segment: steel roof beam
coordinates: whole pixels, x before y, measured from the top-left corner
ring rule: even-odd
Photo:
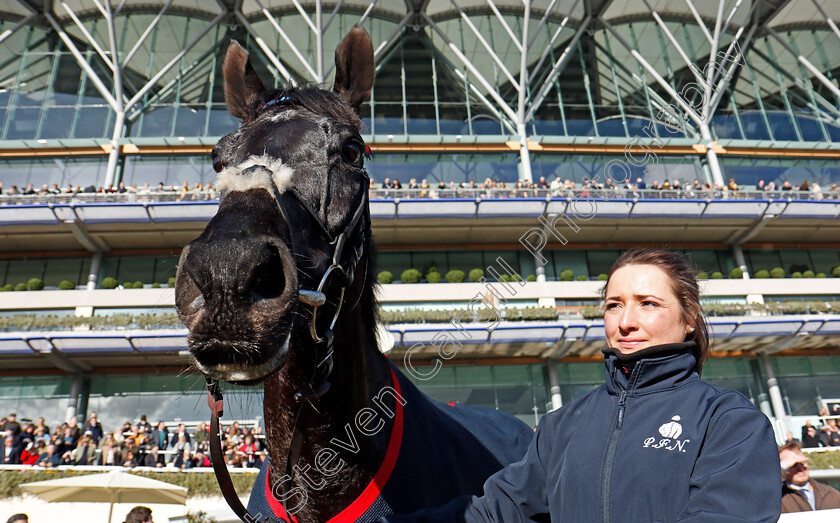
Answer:
[[[113,72],[115,69],[115,63],[109,58],[107,54],[84,26],[84,25],[81,21],[67,4],[66,2],[61,2],[62,7],[63,7],[88,42],[94,49],[100,57]],[[107,21],[110,17],[103,12],[103,16]]]
[[[512,121],[516,122],[518,118],[517,114],[499,94],[495,88],[478,70],[473,63],[469,60],[452,40],[439,28],[434,20],[425,13],[420,14],[427,23],[441,38],[455,55],[476,79]]]
[[[263,52],[265,56],[284,78],[289,85],[293,87],[297,85],[291,74],[283,64],[278,60],[276,56],[261,37],[255,31],[241,11],[236,11],[235,16],[242,24]]]
[[[840,88],[830,80],[815,66],[803,55],[792,47],[786,40],[773,29],[767,25],[764,26],[765,30],[772,36],[807,69],[826,87],[836,96],[840,98]]]
[[[275,18],[262,4],[259,0],[255,0],[255,1],[263,14],[275,30],[283,39],[298,59],[300,61],[316,83],[322,83],[323,79],[319,75],[310,65],[309,60],[306,59],[284,30],[280,26]]]
[[[484,48],[488,54],[494,61],[513,87],[519,90],[519,84],[514,78],[507,67],[494,50],[489,44],[481,33],[462,9],[456,4],[455,0],[449,0],[461,18],[467,25]],[[529,11],[529,0],[525,0],[527,10]]]
[[[578,28],[561,55],[555,63],[551,71],[537,93],[532,100],[525,120],[530,122],[534,115],[544,101],[549,91],[553,86],[554,82],[559,75],[565,68],[572,56],[575,47],[578,41],[585,31],[587,31],[592,20],[591,16],[587,16]]]
[[[529,83],[532,83],[546,58],[550,55],[554,45],[562,30],[564,29],[571,17],[567,15],[561,22],[559,26],[555,31],[537,63],[532,69],[531,75],[529,77]],[[529,43],[529,47],[531,46],[539,31],[539,26],[538,29],[534,34],[534,38]],[[570,11],[573,11],[581,0],[577,0]]]
[[[30,13],[16,24],[10,29],[5,30],[0,36],[0,44],[21,28],[29,23],[36,17],[36,13]]]
[[[173,0],[167,0],[167,1],[161,10],[141,35],[135,44],[123,60],[121,66],[124,69],[128,63],[136,53],[157,25],[170,6]]]

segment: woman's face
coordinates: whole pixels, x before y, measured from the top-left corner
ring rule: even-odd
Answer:
[[[683,320],[681,306],[670,284],[667,274],[655,265],[627,265],[615,271],[609,281],[606,291],[604,321],[608,345],[625,354],[629,354],[649,347],[663,344],[683,342],[690,328]]]

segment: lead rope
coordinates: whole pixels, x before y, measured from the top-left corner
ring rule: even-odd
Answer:
[[[211,411],[210,444],[211,463],[224,498],[230,507],[241,520],[248,523],[258,523],[259,521],[248,512],[237,495],[225,463],[221,446],[221,442],[219,418],[223,416],[223,398],[218,381],[214,378],[206,377],[206,384],[208,391],[207,403]]]
[[[331,384],[327,380],[333,368],[333,333],[329,329],[324,335],[327,352],[323,359],[316,365],[310,382],[293,397],[299,403],[287,456],[285,474],[280,486],[281,500],[285,501],[293,481],[304,440],[304,430],[307,426],[312,409],[311,400],[319,398],[329,390]],[[205,377],[208,391],[208,406],[211,412],[210,443],[211,463],[224,498],[233,511],[243,522],[250,523],[269,522],[269,517],[261,520],[251,514],[243,505],[237,495],[225,463],[221,444],[220,425],[219,420],[223,415],[223,397],[219,383],[215,378]]]

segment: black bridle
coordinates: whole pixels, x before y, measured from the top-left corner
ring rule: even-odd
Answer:
[[[304,209],[310,218],[317,226],[320,235],[327,240],[332,250],[331,262],[321,277],[316,290],[299,288],[299,301],[313,307],[308,329],[313,340],[314,364],[309,382],[293,395],[298,407],[286,462],[286,470],[280,488],[284,501],[294,478],[295,468],[303,445],[304,431],[313,407],[311,402],[318,399],[329,390],[330,384],[328,380],[333,368],[333,329],[341,312],[345,297],[345,290],[353,283],[357,266],[363,255],[366,238],[370,237],[369,192],[369,177],[364,167],[357,170],[361,177],[360,200],[351,218],[342,231],[336,235],[331,234],[325,223],[292,186],[281,192],[274,181],[273,176],[269,176],[271,191],[281,215],[290,229],[291,249],[294,254],[294,236],[286,206],[293,203]],[[268,517],[260,519],[249,513],[239,500],[225,464],[221,443],[219,421],[223,414],[223,397],[218,380],[208,376],[206,382],[208,393],[208,406],[211,411],[210,436],[210,452],[212,465],[224,498],[237,516],[246,523],[269,521]],[[318,325],[318,310],[327,303],[326,291],[329,283],[334,280],[339,289],[333,316],[327,327],[319,332]],[[242,171],[243,175],[252,174],[257,170],[264,170],[273,175],[271,170],[261,165],[256,165]],[[352,254],[343,259],[348,245],[352,246]]]

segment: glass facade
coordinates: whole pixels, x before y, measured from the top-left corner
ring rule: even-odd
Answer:
[[[428,25],[398,28],[395,18],[375,11],[364,22],[379,52],[376,59],[377,75],[371,98],[363,107],[365,130],[378,143],[390,136],[410,136],[410,142],[437,142],[441,136],[495,137],[501,143],[517,133],[516,124],[500,104],[517,107],[520,57],[508,34],[522,32],[523,16],[505,12],[501,21],[492,11],[475,11],[467,20],[456,16]],[[299,83],[310,81],[317,59],[317,45],[297,10],[279,10],[272,15],[286,36],[282,37],[265,17],[253,17],[251,33],[241,25],[209,24],[207,16],[174,10],[155,23],[155,9],[127,9],[115,18],[116,37],[123,63],[122,83],[125,98],[136,102],[128,109],[122,134],[126,139],[215,138],[235,130],[239,122],[226,112],[221,65],[229,40],[238,40],[249,50],[255,68],[270,88],[287,85],[277,62]],[[529,88],[525,101],[536,102],[525,130],[536,137],[642,137],[700,140],[700,133],[691,119],[675,122],[661,112],[670,95],[631,55],[618,38],[646,51],[656,72],[677,91],[694,79],[674,41],[694,64],[708,64],[710,50],[698,25],[665,16],[664,29],[653,20],[633,19],[616,24],[617,36],[602,28],[585,35],[569,48],[562,73],[551,79],[551,71],[571,41],[557,36],[563,17],[532,20],[532,43],[526,55]],[[61,140],[64,146],[90,145],[113,138],[116,113],[56,31],[26,25],[0,42],[0,115],[0,141]],[[731,84],[724,90],[710,126],[713,139],[767,141],[804,148],[840,140],[836,99],[772,36],[760,36],[751,45]],[[458,181],[490,179],[508,182],[518,179],[515,154],[465,154],[455,158],[404,154],[379,156],[372,169],[375,178]],[[724,174],[747,186],[761,180],[818,181],[821,185],[840,181],[837,160],[788,160],[724,158]],[[139,159],[126,156],[119,175],[128,184],[212,181],[208,162],[177,158]],[[0,176],[6,184],[49,183],[83,185],[103,179],[103,166],[94,161],[29,162],[22,174],[6,159]],[[831,71],[839,65],[840,41],[827,27],[804,27],[783,32],[780,37],[824,70]],[[535,175],[579,181],[601,170],[599,157],[535,153]],[[637,174],[649,179],[706,179],[700,156],[663,159]],[[110,65],[74,23],[64,26],[86,65],[113,93],[114,81]],[[324,50],[332,48],[358,18],[357,13],[339,11],[323,39]],[[101,16],[81,16],[82,27],[98,42],[108,42],[107,24]],[[256,34],[278,55],[280,62],[267,58],[255,40]],[[476,43],[471,23],[494,52]],[[12,28],[17,20],[0,18],[0,31]],[[458,47],[473,67],[467,67],[451,46]],[[732,36],[726,33],[721,44],[725,50]],[[332,70],[327,63],[324,72],[328,83]],[[138,43],[148,27],[152,30]]]

